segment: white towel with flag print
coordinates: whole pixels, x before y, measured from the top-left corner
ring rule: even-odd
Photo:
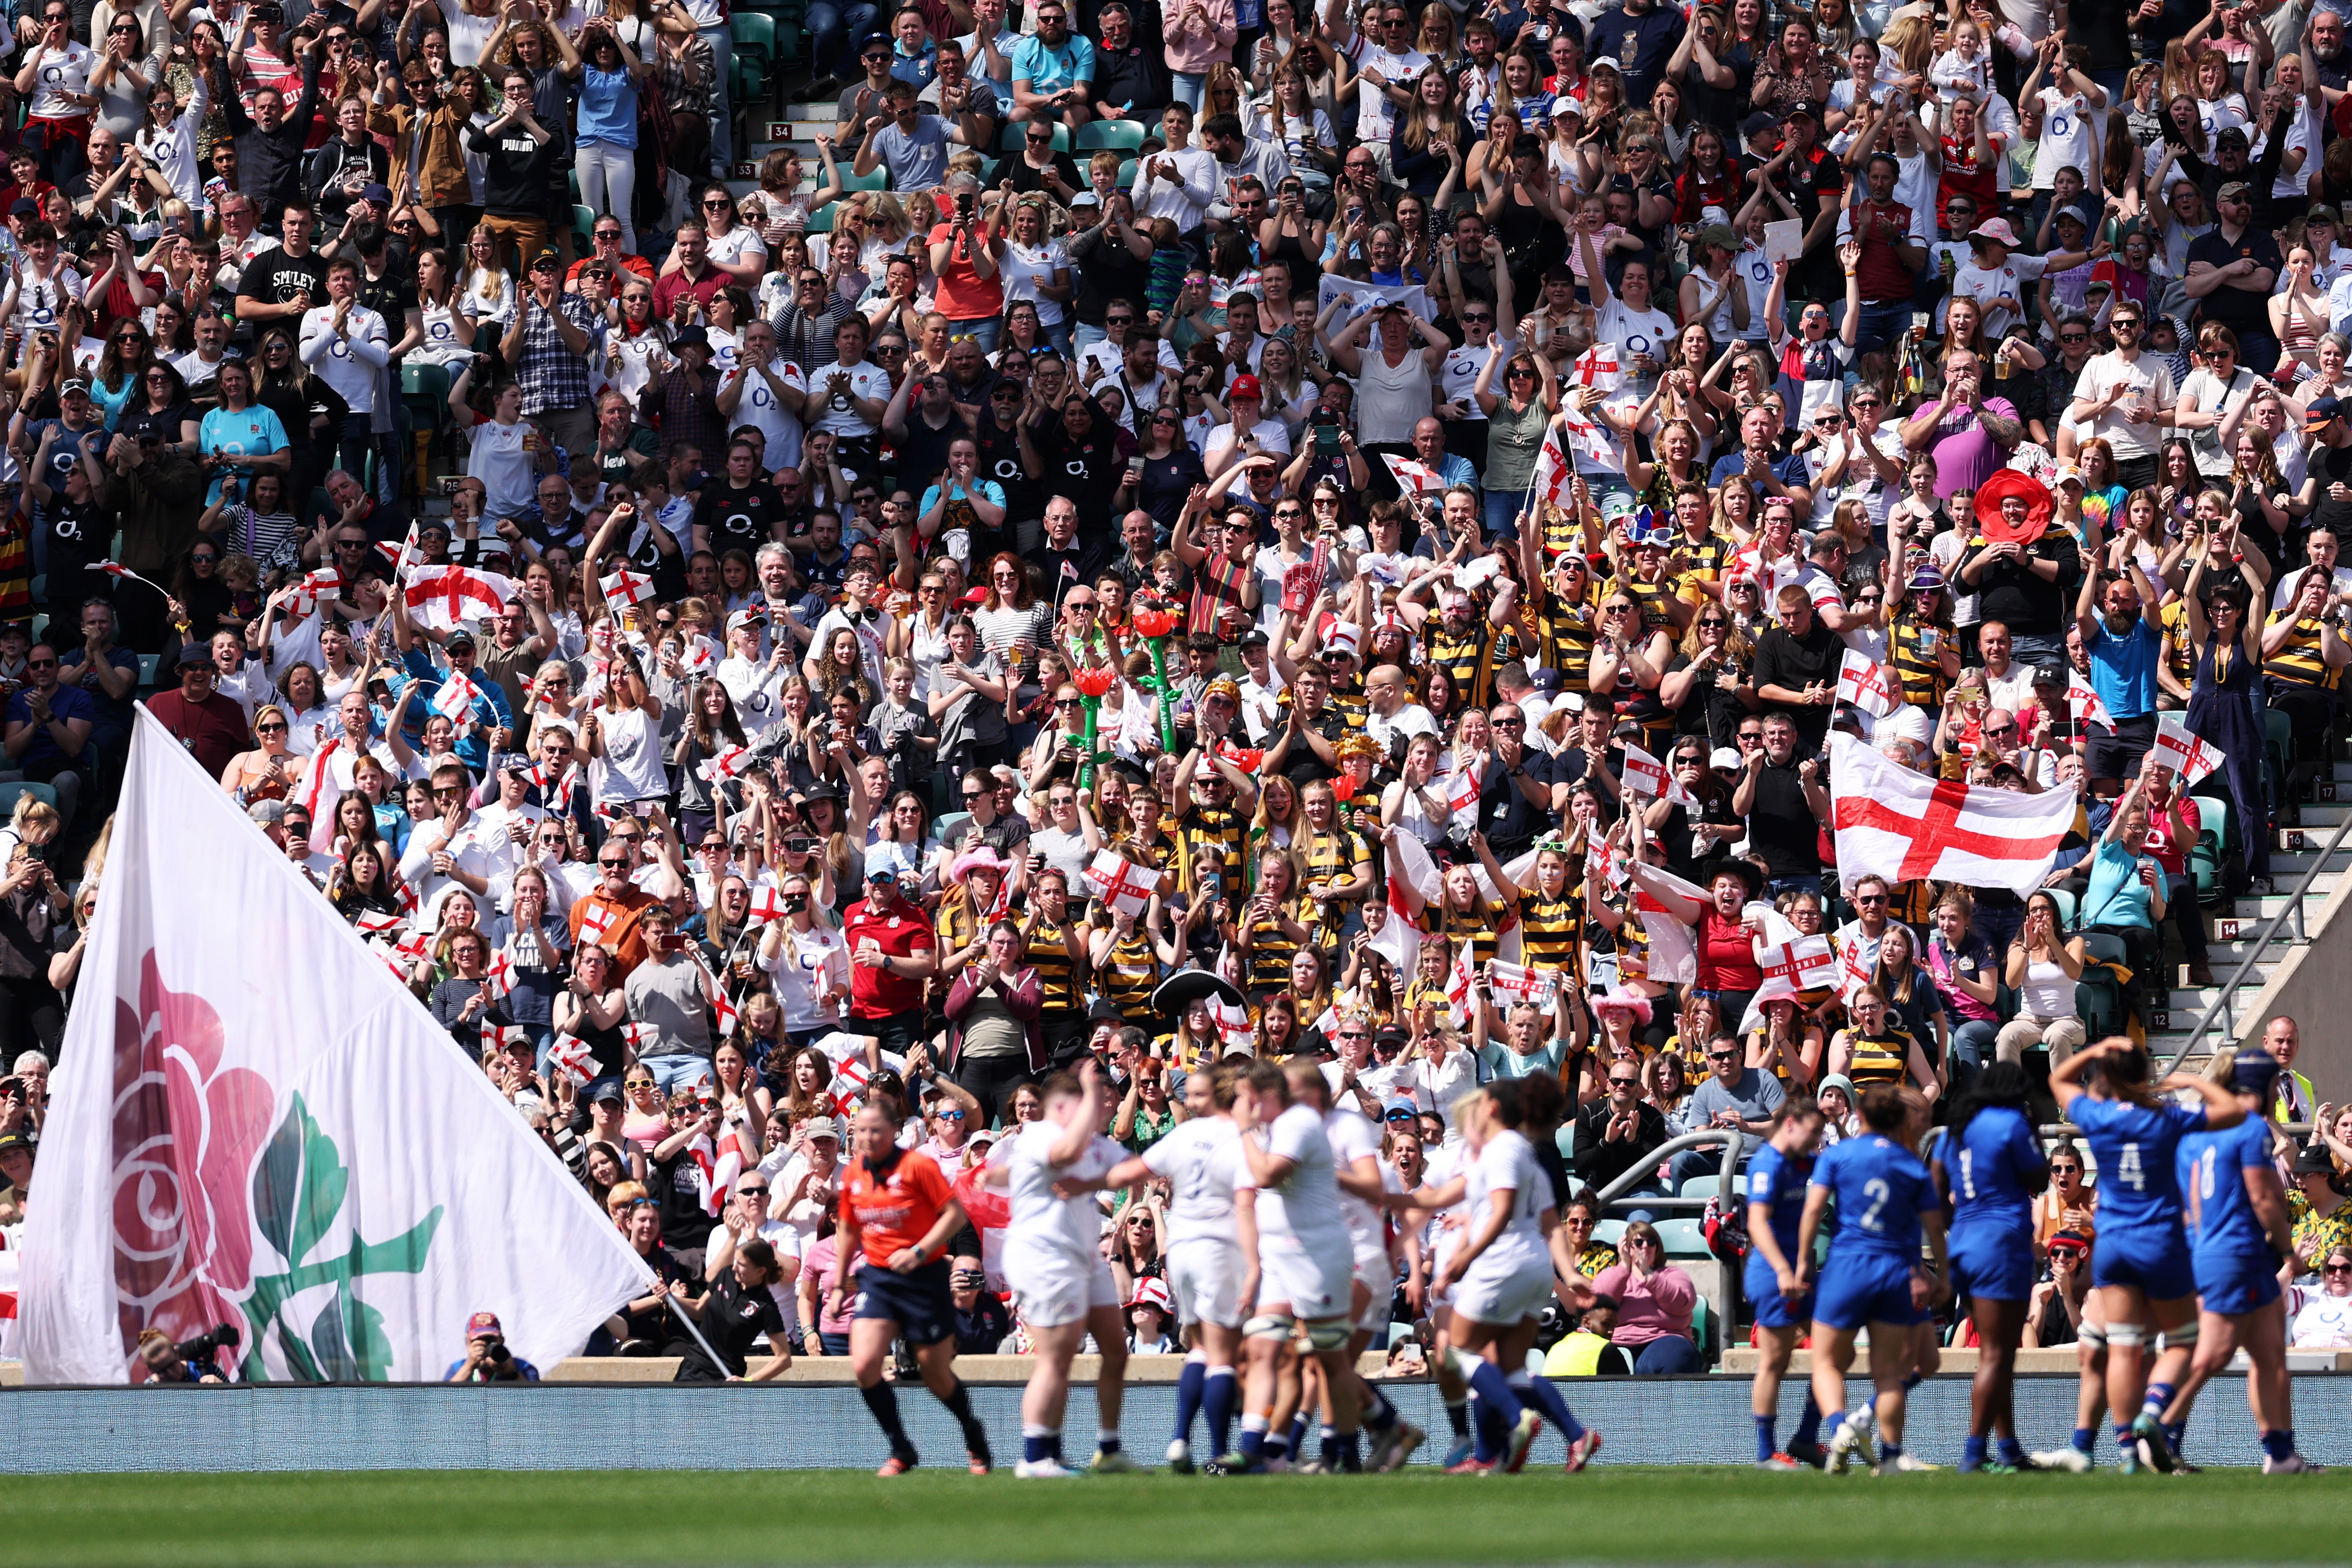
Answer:
[[[2168,714],[2160,719],[2151,760],[2176,772],[2183,790],[2228,763],[2226,752],[2189,732],[2178,718]]]
[[[243,1329],[237,1375],[273,1382],[435,1382],[463,1355],[469,1315],[497,1312],[516,1354],[544,1367],[577,1352],[591,1331],[654,1278],[604,1214],[433,1016],[142,705],[136,714],[121,798],[44,1131],[41,1199],[27,1215],[20,1331],[29,1384],[124,1384],[142,1329],[185,1340],[226,1321]]]

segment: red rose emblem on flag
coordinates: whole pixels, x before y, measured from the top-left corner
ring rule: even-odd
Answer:
[[[126,1352],[147,1327],[184,1340],[241,1316],[236,1301],[252,1282],[251,1170],[270,1134],[274,1091],[263,1076],[245,1068],[222,1068],[223,1037],[219,1016],[201,997],[164,988],[151,952],[143,959],[139,1010],[117,1004],[113,1189],[120,1314]]]

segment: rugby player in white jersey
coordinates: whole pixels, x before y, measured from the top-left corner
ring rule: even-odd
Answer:
[[[1248,1375],[1241,1446],[1230,1467],[1244,1473],[1288,1468],[1288,1422],[1299,1397],[1291,1337],[1298,1330],[1329,1383],[1332,1420],[1343,1468],[1360,1468],[1356,1458],[1357,1388],[1346,1360],[1354,1279],[1354,1250],[1340,1207],[1333,1152],[1319,1111],[1303,1099],[1294,1100],[1291,1080],[1277,1064],[1258,1060],[1237,1087],[1234,1111],[1244,1170],[1236,1184],[1236,1224],[1247,1272],[1242,1290]],[[1289,1073],[1322,1083],[1318,1067],[1302,1060]]]
[[[1241,1164],[1238,1131],[1231,1116],[1236,1081],[1248,1067],[1245,1060],[1228,1060],[1193,1071],[1185,1083],[1188,1118],[1139,1156],[1127,1158],[1096,1183],[1057,1182],[1057,1193],[1121,1188],[1159,1176],[1171,1184],[1166,1278],[1188,1350],[1178,1384],[1178,1409],[1167,1459],[1171,1469],[1181,1475],[1194,1470],[1189,1439],[1194,1418],[1205,1413],[1213,1457],[1224,1453],[1239,1396],[1237,1369],[1244,1321],[1239,1299],[1244,1268],[1234,1229],[1234,1185]]]
[[[1004,1271],[1034,1350],[1035,1366],[1023,1398],[1024,1457],[1014,1472],[1021,1479],[1063,1478],[1077,1473],[1062,1463],[1061,1435],[1072,1357],[1090,1332],[1102,1359],[1097,1397],[1101,1424],[1092,1467],[1097,1472],[1130,1471],[1138,1468],[1121,1450],[1118,1429],[1127,1355],[1121,1299],[1099,1246],[1101,1213],[1089,1194],[1076,1191],[1075,1184],[1095,1183],[1118,1163],[1124,1150],[1101,1133],[1113,1102],[1092,1058],[1081,1063],[1082,1076],[1056,1072],[1042,1085],[1044,1118],[1023,1127],[1003,1163],[990,1166],[986,1181],[1009,1190],[1011,1212],[1003,1254]],[[1074,1183],[1067,1196],[1056,1191],[1057,1182]]]

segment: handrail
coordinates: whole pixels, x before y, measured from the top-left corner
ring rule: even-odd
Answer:
[[[1656,1166],[1679,1152],[1722,1143],[1726,1152],[1720,1167],[1718,1196],[1728,1196],[1745,1139],[1744,1131],[1739,1128],[1723,1129],[1707,1128],[1683,1134],[1658,1147],[1643,1163],[1629,1169],[1594,1196],[1605,1209],[1642,1180],[1654,1178]]]
[[[2164,1066],[2165,1072],[2174,1071],[2220,1018],[2222,1029],[2234,1041],[2234,1026],[2231,1020],[2231,999],[2281,926],[2291,916],[2294,926],[2294,945],[2306,945],[2310,940],[2304,922],[2304,900],[2315,880],[2352,829],[2352,812],[2347,812],[2289,897],[2287,907],[2270,918],[2201,1017],[2185,1037],[2184,1043]]]

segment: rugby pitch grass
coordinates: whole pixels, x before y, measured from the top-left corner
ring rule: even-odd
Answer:
[[[2352,1500],[2352,1472],[2268,1479],[2250,1471],[2210,1471],[2194,1478],[1918,1476],[1894,1479],[1630,1468],[1479,1479],[1424,1474],[1358,1478],[1181,1479],[1160,1473],[1047,1483],[924,1470],[893,1482],[850,1471],[433,1472],[16,1477],[0,1495],[0,1568],[129,1565],[596,1564],[1147,1564],[1615,1563],[2253,1563],[2344,1560],[2341,1527]]]

